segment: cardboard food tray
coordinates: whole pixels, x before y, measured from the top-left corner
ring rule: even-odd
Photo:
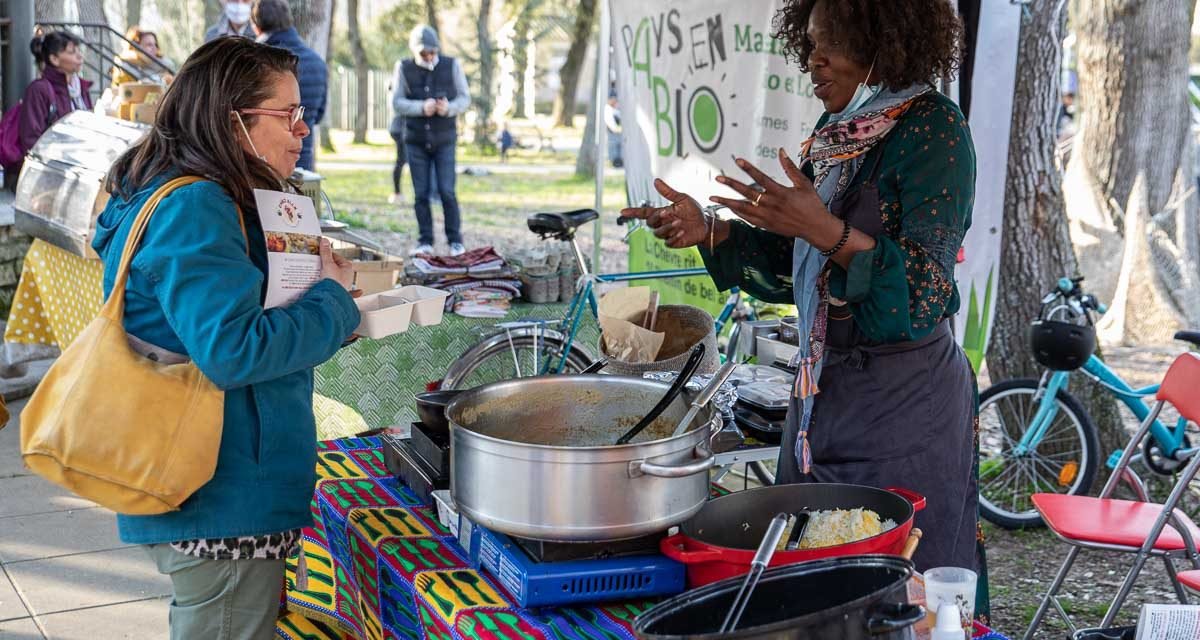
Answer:
[[[415,306],[411,298],[406,298],[390,291],[389,292],[363,296],[355,301],[359,309],[361,318],[359,327],[354,332],[361,336],[376,339],[404,332],[408,330]]]
[[[122,83],[119,87],[121,101],[127,103],[142,103],[147,102],[151,95],[164,92],[164,87],[158,83],[135,82]]]
[[[431,326],[440,324],[443,317],[445,302],[449,292],[418,285],[407,285],[380,295],[397,296],[411,301],[413,306],[411,320],[415,324],[423,326]]]

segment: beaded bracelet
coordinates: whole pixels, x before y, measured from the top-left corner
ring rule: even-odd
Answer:
[[[840,239],[837,244],[828,250],[820,251],[820,254],[825,257],[829,257],[835,254],[843,248],[847,242],[851,234],[851,226],[848,221],[843,221],[843,231]]]

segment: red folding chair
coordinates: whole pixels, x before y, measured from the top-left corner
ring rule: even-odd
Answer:
[[[1134,562],[1099,627],[1111,627],[1147,559],[1157,556],[1163,559],[1180,603],[1187,604],[1188,599],[1183,580],[1194,583],[1200,594],[1200,558],[1195,541],[1200,538],[1200,529],[1177,506],[1181,497],[1200,467],[1200,455],[1193,455],[1163,505],[1110,498],[1153,423],[1167,403],[1172,404],[1181,415],[1194,423],[1200,423],[1200,353],[1185,353],[1177,358],[1166,373],[1156,397],[1158,402],[1123,451],[1120,460],[1098,498],[1056,494],[1035,494],[1031,500],[1052,532],[1071,547],[1024,636],[1025,640],[1031,640],[1050,606],[1054,607],[1074,633],[1075,627],[1057,599],[1057,594],[1080,551],[1084,549],[1119,551],[1136,554]],[[1174,557],[1190,561],[1194,570],[1178,574],[1173,563]]]

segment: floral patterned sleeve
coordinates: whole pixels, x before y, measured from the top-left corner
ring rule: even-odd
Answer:
[[[883,343],[918,339],[930,333],[942,319],[958,311],[959,296],[953,277],[957,254],[971,221],[976,170],[974,149],[965,118],[953,101],[939,95],[916,103],[887,138],[879,184],[883,230],[874,249],[856,254],[847,270],[834,265],[830,278],[831,295],[849,302],[857,324],[869,338]]]
[[[789,303],[793,302],[792,281],[792,261],[794,240],[752,226],[734,219],[731,223],[729,237],[712,252],[700,247],[700,254],[718,290],[724,291],[736,286],[754,298],[769,303]]]

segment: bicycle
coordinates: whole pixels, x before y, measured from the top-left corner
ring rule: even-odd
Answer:
[[[597,360],[591,350],[577,343],[576,338],[585,311],[589,311],[593,319],[599,317],[595,286],[603,284],[690,277],[709,275],[704,268],[679,269],[630,273],[592,273],[576,239],[577,228],[599,218],[598,212],[589,208],[561,213],[536,213],[527,217],[528,228],[543,240],[558,240],[570,243],[575,264],[582,275],[577,279],[575,291],[563,316],[557,320],[529,319],[499,323],[487,329],[484,338],[465,352],[450,365],[440,385],[446,389],[465,389],[500,380],[538,375],[580,372]],[[715,329],[718,336],[729,322],[734,323],[725,357],[735,357],[738,346],[741,320],[755,320],[755,309],[744,300],[740,290],[733,288],[715,322]],[[626,239],[639,227],[635,222],[626,235]],[[628,219],[618,218],[618,224],[624,224]]]
[[[1034,353],[1046,368],[1040,379],[1025,378],[1008,380],[993,385],[980,394],[980,453],[979,486],[981,516],[1004,529],[1021,529],[1042,526],[1042,518],[1029,500],[1033,493],[1053,493],[1086,494],[1091,490],[1101,462],[1098,432],[1082,403],[1067,388],[1074,371],[1084,374],[1126,406],[1139,420],[1144,420],[1152,409],[1142,399],[1157,393],[1158,384],[1134,389],[1094,353],[1094,329],[1090,341],[1071,363],[1055,362],[1054,344]],[[1092,313],[1102,314],[1107,310],[1095,297],[1081,290],[1082,277],[1060,279],[1044,299],[1040,321],[1092,329]],[[1187,434],[1187,420],[1180,419],[1172,429],[1156,419],[1143,448],[1142,461],[1155,474],[1170,476],[1198,451],[1192,447]],[[1142,500],[1146,499],[1145,484],[1130,470],[1123,479]],[[1180,331],[1174,338],[1200,347],[1200,332]],[[1111,454],[1105,463],[1114,469],[1116,461]]]

